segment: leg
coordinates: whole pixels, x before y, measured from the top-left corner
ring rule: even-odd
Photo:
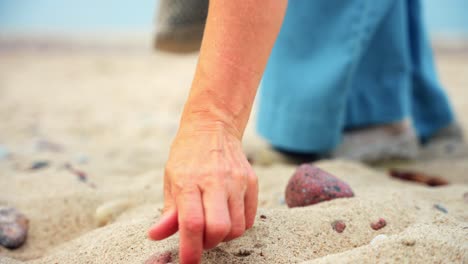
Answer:
[[[412,78],[411,58],[407,28],[408,22],[406,0],[398,0],[393,6],[390,11],[382,21],[371,41],[368,48],[359,62],[356,73],[352,81],[351,87],[347,95],[345,129],[353,129],[397,122],[411,117],[411,84]]]
[[[345,116],[346,93],[358,61],[367,45],[377,26],[393,4],[393,1],[375,1],[371,0],[349,1],[334,0],[324,1],[296,0],[290,1],[283,26],[269,60],[262,83],[258,119],[258,130],[273,146],[296,152],[325,152],[331,150],[340,142]]]
[[[436,73],[431,49],[423,23],[422,18],[421,3],[417,0],[413,1],[407,1],[408,7],[408,28],[410,43],[412,67],[413,67],[412,84],[412,115],[414,124],[419,136],[423,141],[427,139],[439,130],[447,126],[455,120],[448,99],[439,82]]]
[[[447,126],[453,121],[452,113],[446,97],[438,81],[435,73],[431,50],[422,24],[420,7],[418,1],[398,1],[385,19],[372,40],[368,51],[364,55],[358,67],[357,73],[347,99],[346,128],[354,130],[346,132],[343,144],[334,153],[341,157],[350,157],[362,160],[388,158],[416,158],[418,151],[417,140],[412,129],[408,126],[396,126],[403,119],[411,120],[420,139],[425,140],[432,135],[437,136],[450,134],[452,138],[457,134],[457,130]],[[433,134],[444,127],[441,133]],[[419,155],[427,156],[424,151]],[[393,123],[389,127],[383,124]]]
[[[412,159],[416,157],[418,152],[418,141],[414,131],[408,121],[411,116],[411,88],[412,76],[411,57],[409,45],[407,7],[406,1],[398,0],[393,6],[381,23],[372,39],[368,48],[359,63],[350,89],[347,96],[344,142],[333,152],[336,157],[368,161],[378,161],[397,158],[402,159]]]

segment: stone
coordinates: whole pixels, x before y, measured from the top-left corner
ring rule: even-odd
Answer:
[[[434,208],[439,211],[446,214],[448,213],[448,210],[442,205],[438,204],[434,204]]]
[[[172,253],[170,252],[165,252],[163,253],[157,253],[151,256],[143,263],[145,264],[168,264],[172,262]]]
[[[394,178],[400,179],[406,181],[410,181],[428,185],[428,186],[435,187],[439,186],[448,185],[449,183],[448,181],[443,178],[435,176],[431,176],[421,172],[412,171],[397,169],[391,169],[389,172],[390,176]]]
[[[0,245],[10,249],[14,249],[18,248],[23,245],[26,240],[29,226],[29,221],[26,216],[14,208],[10,207],[0,207]]]
[[[411,238],[403,238],[405,239],[401,239],[403,240],[401,241],[403,245],[408,246],[414,246],[416,242],[416,240]]]
[[[380,218],[376,221],[371,223],[370,225],[372,229],[377,230],[378,230],[386,226],[386,224],[387,224],[385,219],[384,218]]]
[[[0,146],[0,161],[6,159],[10,156],[10,151],[5,147],[1,145]]]
[[[382,242],[388,238],[388,236],[384,234],[380,234],[378,235],[371,240],[370,245],[374,246]]]
[[[95,214],[95,220],[98,226],[104,226],[116,219],[120,214],[131,206],[131,204],[128,200],[124,199],[119,199],[117,200],[111,201],[103,204],[96,209]]]
[[[345,230],[346,226],[345,222],[341,220],[337,220],[333,222],[332,225],[333,228],[336,232],[341,233]]]
[[[47,161],[36,161],[35,163],[34,161],[30,168],[30,170],[39,170],[45,168],[46,168],[51,164]]]
[[[61,152],[65,151],[64,150],[64,147],[61,145],[55,142],[45,139],[40,139],[36,141],[35,145],[35,149],[38,151]]]
[[[286,188],[285,195],[285,200],[289,208],[311,205],[339,198],[353,197],[354,193],[348,184],[327,172],[317,167],[310,164],[304,164],[299,166],[296,171],[290,179]]]

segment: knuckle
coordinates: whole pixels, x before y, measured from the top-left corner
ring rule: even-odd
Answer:
[[[184,225],[186,230],[191,233],[198,233],[203,232],[204,226],[204,224],[202,219],[192,218],[184,221]]]
[[[225,223],[220,222],[220,223],[213,224],[210,228],[210,235],[216,237],[222,237],[226,236],[229,232],[231,227],[230,223],[225,222]]]
[[[245,227],[241,226],[237,226],[237,227],[232,228],[230,235],[230,236],[232,239],[237,238],[243,235],[245,230]]]
[[[216,174],[221,176],[230,175],[233,173],[233,169],[229,167],[219,167],[221,168],[216,168],[215,171]]]
[[[247,178],[248,184],[253,185],[257,185],[258,181],[258,177],[257,176],[254,172],[250,172],[249,174],[248,172]]]

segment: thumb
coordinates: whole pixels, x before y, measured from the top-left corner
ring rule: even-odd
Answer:
[[[172,235],[177,232],[178,228],[178,216],[177,211],[173,203],[166,203],[167,204],[171,204],[171,207],[165,207],[164,211],[161,217],[158,222],[153,225],[148,231],[148,237],[153,240],[161,240],[166,238]]]

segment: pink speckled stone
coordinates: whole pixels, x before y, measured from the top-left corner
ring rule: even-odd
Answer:
[[[144,264],[168,264],[172,262],[172,256],[171,252],[166,252],[162,253],[156,253],[146,260]]]
[[[285,199],[289,208],[295,207],[306,206],[338,198],[353,197],[354,194],[349,185],[332,175],[311,164],[304,164],[299,166],[294,174],[290,179],[286,188]]]

